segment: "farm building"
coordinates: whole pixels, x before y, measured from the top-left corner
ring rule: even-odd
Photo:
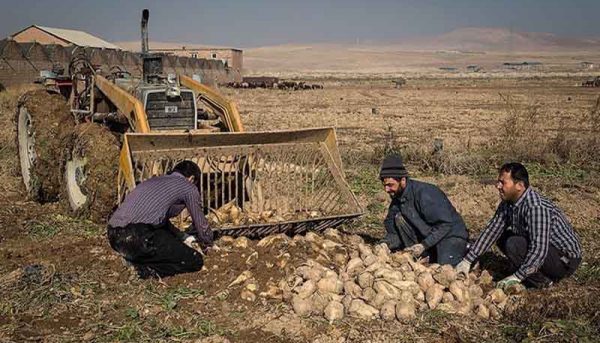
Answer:
[[[195,47],[184,47],[178,48],[150,49],[151,52],[170,54],[178,56],[222,61],[227,68],[235,75],[234,79],[241,82],[241,78],[243,66],[243,51],[235,48],[217,48]]]
[[[32,25],[0,41],[0,82],[3,86],[34,82],[39,76],[41,71],[57,68],[67,71],[71,57],[75,52],[83,49],[93,65],[107,73],[113,66],[119,66],[136,76],[141,73],[141,57],[139,53],[122,50],[122,48],[83,31],[53,28],[36,25]],[[241,50],[233,49],[203,49],[207,51],[198,50],[192,54],[180,54],[168,53],[163,62],[165,73],[177,73],[195,77],[205,84],[222,84],[235,81],[241,81]]]
[[[37,43],[43,45],[59,45],[65,47],[73,46],[97,48],[106,49],[121,50],[121,48],[98,37],[82,31],[57,28],[53,28],[35,25],[32,25],[10,36],[16,43]]]

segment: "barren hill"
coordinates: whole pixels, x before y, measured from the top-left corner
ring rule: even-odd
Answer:
[[[554,51],[577,50],[600,50],[600,39],[585,39],[559,36],[551,33],[535,32],[518,32],[503,28],[491,28],[469,27],[454,30],[437,36],[411,40],[407,42],[402,42],[401,45],[423,49],[450,49],[468,51],[498,51],[503,52],[526,51]]]
[[[164,42],[150,41],[149,44],[150,49],[172,49],[185,47],[188,48],[208,48],[209,46],[197,43],[168,42]],[[141,45],[140,41],[122,41],[113,43],[126,50],[135,51],[139,52],[141,49]],[[220,47],[211,45],[210,47]]]
[[[468,65],[475,64],[488,69],[496,68],[505,61],[539,61],[547,63],[576,65],[580,61],[600,62],[600,39],[567,38],[548,33],[517,32],[502,28],[461,28],[441,35],[393,42],[381,42],[357,45],[353,44],[322,43],[308,44],[288,44],[244,49],[244,69],[247,74],[265,73],[314,72],[344,72],[379,73],[402,72],[426,68],[435,69],[442,67],[463,68]],[[199,44],[168,42],[150,42],[150,48],[160,48],[203,47]],[[116,42],[123,48],[139,51],[139,42]]]

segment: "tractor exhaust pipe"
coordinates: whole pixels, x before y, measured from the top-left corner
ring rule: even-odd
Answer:
[[[142,13],[141,28],[141,50],[143,55],[149,54],[148,53],[149,49],[148,44],[148,28],[149,10],[147,9],[143,9]]]
[[[143,9],[142,14],[141,26],[142,50],[142,57],[143,63],[142,72],[143,78],[145,82],[150,83],[150,79],[153,75],[157,75],[162,74],[163,70],[162,56],[150,54],[149,50],[148,37],[148,31],[149,9]]]

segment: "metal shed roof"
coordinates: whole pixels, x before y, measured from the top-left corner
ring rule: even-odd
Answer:
[[[33,26],[50,34],[72,43],[73,44],[79,46],[85,47],[86,46],[98,48],[115,49],[121,50],[121,48],[117,46],[102,39],[92,35],[86,32],[74,30],[48,27],[43,26],[33,25]]]

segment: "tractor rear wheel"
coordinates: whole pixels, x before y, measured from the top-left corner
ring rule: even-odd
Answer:
[[[70,209],[77,216],[101,223],[105,223],[117,202],[117,179],[119,164],[120,143],[112,132],[105,127],[94,123],[85,123],[75,127],[71,141],[67,147],[64,171],[64,197]]]
[[[16,116],[17,133],[16,137],[19,155],[22,177],[29,197],[42,203],[56,201],[60,195],[61,171],[61,153],[66,135],[71,129],[75,123],[68,106],[63,97],[57,94],[50,94],[44,90],[34,90],[23,94],[18,101]]]

